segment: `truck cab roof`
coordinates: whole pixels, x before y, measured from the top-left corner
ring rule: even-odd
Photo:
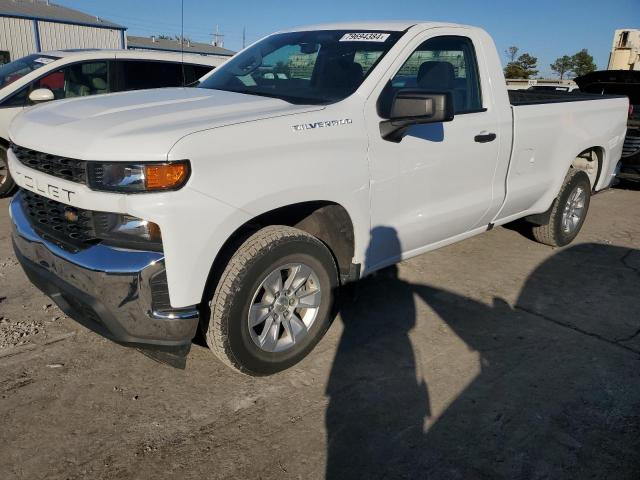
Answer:
[[[329,30],[373,30],[396,31],[404,31],[410,28],[417,26],[424,28],[449,27],[476,28],[467,25],[443,22],[424,21],[392,20],[390,21],[364,21],[344,22],[328,23],[297,27],[279,32],[294,31]]]

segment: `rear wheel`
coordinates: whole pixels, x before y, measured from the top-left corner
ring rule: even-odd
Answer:
[[[580,231],[585,221],[590,203],[591,187],[589,176],[583,171],[571,169],[567,175],[559,193],[552,206],[549,214],[547,223],[533,227],[533,236],[540,243],[553,246],[565,246],[574,240]]]
[[[268,375],[290,367],[306,356],[322,337],[331,323],[334,292],[338,282],[337,270],[332,254],[324,244],[306,232],[286,226],[271,226],[258,231],[243,243],[230,260],[221,277],[211,302],[211,316],[205,333],[209,347],[224,363],[236,370],[253,375]]]
[[[15,188],[15,184],[9,172],[7,158],[7,150],[5,146],[0,145],[0,198],[7,196],[11,194]]]

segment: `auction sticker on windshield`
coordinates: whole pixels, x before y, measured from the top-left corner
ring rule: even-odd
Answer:
[[[341,42],[350,41],[356,41],[379,42],[385,42],[391,34],[385,33],[369,32],[367,33],[348,33],[343,36],[340,40]]]
[[[34,60],[33,61],[37,63],[45,64],[45,65],[50,63],[54,61],[54,59],[45,57],[40,57]]]

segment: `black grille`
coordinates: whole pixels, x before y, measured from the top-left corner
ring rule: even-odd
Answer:
[[[32,227],[47,240],[52,241],[64,249],[75,251],[81,250],[99,242],[96,236],[94,225],[94,212],[73,207],[46,198],[26,190],[21,193],[23,210],[30,219]]]
[[[165,269],[163,270],[151,278],[150,285],[153,302],[152,306],[154,311],[168,311],[172,310],[169,298],[167,277]]]
[[[15,145],[11,145],[11,149],[17,158],[23,165],[58,178],[82,184],[86,184],[86,162],[82,160],[78,160],[39,152],[26,148]]]

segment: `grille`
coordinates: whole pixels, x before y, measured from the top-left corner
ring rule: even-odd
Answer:
[[[86,161],[80,160],[72,159],[35,151],[12,144],[11,148],[16,157],[23,165],[58,178],[82,184],[86,184]]]
[[[88,247],[100,241],[96,237],[94,226],[94,215],[92,211],[71,207],[28,191],[22,190],[22,200],[23,212],[30,218],[32,227],[45,238],[55,243],[66,250],[77,251]]]
[[[623,147],[622,157],[628,157],[636,154],[640,152],[640,130],[632,130],[628,132],[624,142]]]

